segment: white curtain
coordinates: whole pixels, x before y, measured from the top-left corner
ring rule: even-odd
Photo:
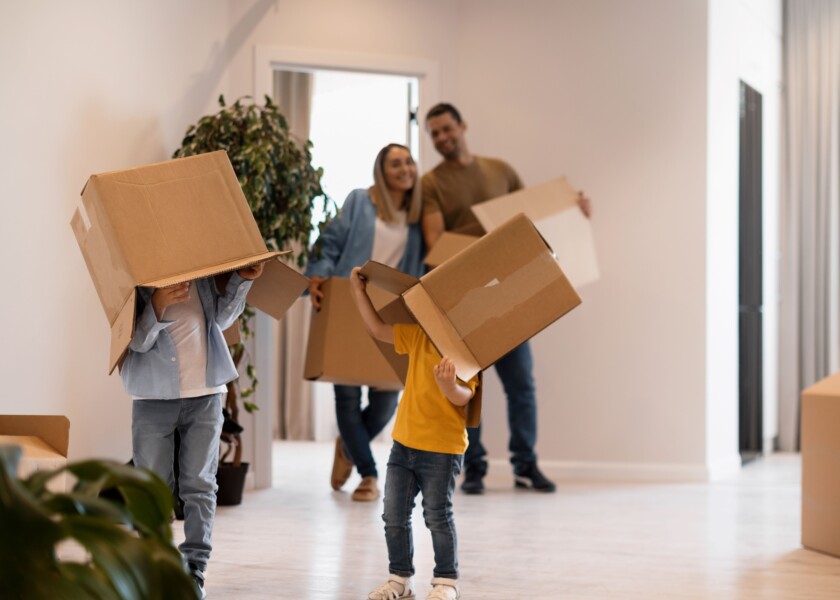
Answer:
[[[308,337],[310,316],[310,306],[308,298],[299,298],[280,323],[278,340],[278,363],[277,418],[274,428],[275,438],[297,440],[312,440],[314,436],[313,385],[303,379],[305,354]],[[287,119],[291,134],[302,144],[309,139],[313,77],[310,72],[274,71],[274,101]]]
[[[782,191],[782,269],[780,319],[780,445],[783,450],[794,450],[799,448],[800,390],[840,368],[840,125],[840,0],[785,0],[784,58],[785,86],[784,102]]]

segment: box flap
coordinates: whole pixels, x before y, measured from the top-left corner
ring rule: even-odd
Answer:
[[[428,253],[425,259],[425,264],[433,268],[441,264],[477,240],[479,236],[474,236],[445,231]]]
[[[310,280],[293,268],[277,259],[266,261],[262,275],[255,280],[248,294],[248,303],[275,319],[280,320],[307,288]]]
[[[481,370],[480,365],[457,331],[427,292],[422,284],[413,287],[403,294],[403,298],[408,308],[434,345],[442,356],[448,356],[455,364],[457,376],[466,382]]]
[[[361,273],[370,283],[384,290],[396,295],[400,295],[419,281],[412,276],[378,262],[368,260],[362,268]]]
[[[68,417],[55,415],[0,415],[0,435],[19,436],[36,436],[48,444],[62,456],[66,457],[68,453],[69,441],[69,431],[70,423]]]
[[[564,178],[559,178],[472,206],[472,211],[486,231],[491,231],[517,214],[523,213],[531,219],[556,255],[558,262],[573,285],[578,287],[597,280],[600,276],[591,223],[581,212],[577,204],[578,194]]]
[[[444,314],[481,368],[486,368],[505,354],[537,333],[580,303],[580,298],[563,273],[537,230],[527,217],[520,214],[488,234],[443,264],[421,278],[421,284],[433,302]],[[408,305],[421,325],[425,324],[413,307]]]
[[[111,340],[109,356],[109,376],[120,365],[127,351],[129,345],[133,337],[135,328],[136,304],[136,288],[133,288],[125,304],[111,327]]]
[[[289,251],[278,252],[276,251],[269,251],[254,255],[238,258],[204,268],[192,270],[159,279],[141,282],[137,285],[147,287],[160,288],[198,279],[231,272],[235,270],[242,269],[262,262],[266,262],[274,258],[288,253]]]
[[[130,274],[125,260],[120,251],[119,245],[107,223],[101,216],[100,204],[91,198],[96,193],[94,189],[83,198],[89,225],[85,221],[81,208],[76,209],[71,220],[71,226],[91,277],[101,304],[108,320],[109,326],[113,324],[135,284]]]

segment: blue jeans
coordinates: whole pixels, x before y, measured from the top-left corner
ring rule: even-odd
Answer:
[[[169,400],[134,400],[132,410],[132,436],[134,465],[152,470],[173,488],[174,431],[178,431],[180,436],[179,467],[179,495],[184,502],[184,525],[185,541],[178,547],[186,561],[202,572],[206,569],[211,551],[211,536],[216,507],[216,474],[219,456],[219,440],[223,421],[220,394],[192,398]]]
[[[434,577],[458,579],[457,537],[453,514],[453,497],[456,479],[463,465],[463,455],[445,454],[412,449],[394,441],[387,467],[387,474],[385,486],[383,519],[385,523],[385,534],[389,557],[389,572],[404,577],[414,576],[413,554],[414,550],[411,518],[416,496],[420,491],[423,497],[422,504],[425,523],[431,533],[435,559]]]
[[[371,440],[379,434],[394,414],[397,404],[398,392],[368,389],[368,404],[363,411],[361,407],[361,387],[355,386],[335,385],[336,413],[338,428],[344,443],[344,451],[351,459],[362,477],[371,476],[377,477],[377,469],[370,447]]]
[[[537,418],[536,391],[533,376],[533,361],[529,343],[525,342],[497,361],[495,367],[503,386],[507,401],[508,422],[510,435],[509,448],[511,455],[511,463],[515,466],[536,461],[535,445],[537,434]],[[482,473],[487,471],[486,450],[480,441],[481,431],[480,427],[468,429],[469,446],[465,454],[465,462],[467,469],[479,469]]]

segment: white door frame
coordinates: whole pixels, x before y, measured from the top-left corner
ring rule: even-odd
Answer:
[[[439,101],[439,70],[437,62],[413,57],[270,45],[257,45],[254,51],[254,100],[260,103],[265,96],[271,97],[273,93],[273,75],[275,70],[333,70],[397,75],[415,77],[419,80],[419,99],[421,107],[428,108]],[[272,487],[272,452],[274,415],[276,398],[271,397],[277,386],[277,350],[275,345],[271,319],[258,312],[256,321],[255,366],[260,376],[260,384],[255,392],[255,400],[260,408],[260,417],[254,420],[254,453],[253,466],[254,486],[258,489]],[[416,158],[421,171],[427,170],[430,165],[423,166],[423,158],[435,156],[428,136],[420,135],[420,156]]]

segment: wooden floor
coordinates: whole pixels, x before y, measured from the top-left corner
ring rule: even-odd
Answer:
[[[495,466],[487,477],[489,492],[478,498],[457,493],[455,503],[463,600],[574,599],[772,599],[835,600],[840,598],[840,560],[803,549],[800,545],[800,465],[798,455],[774,455],[746,466],[738,480],[709,484],[622,484],[562,483],[555,494],[544,495],[513,489],[510,470]],[[208,600],[292,599],[313,600],[361,600],[387,576],[387,559],[381,519],[382,503],[359,503],[349,500],[357,479],[351,479],[344,492],[333,492],[329,486],[332,444],[281,442],[275,445],[275,488],[247,493],[241,506],[218,509],[214,536],[214,550],[207,581]],[[433,565],[430,539],[418,508],[414,518],[418,599],[426,598]],[[389,449],[384,444],[374,449],[383,466]]]

